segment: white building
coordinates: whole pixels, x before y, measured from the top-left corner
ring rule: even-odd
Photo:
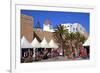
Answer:
[[[43,31],[54,32],[54,29],[53,29],[50,21],[49,20],[45,20],[44,24],[43,25]]]
[[[85,36],[86,37],[88,37],[88,32],[87,34],[86,30],[81,24],[77,23],[72,23],[74,24],[70,23],[65,23],[60,25],[63,25],[67,28],[64,28],[70,32],[79,32]],[[56,30],[54,29],[53,29],[50,21],[49,20],[45,20],[43,26],[43,31],[54,32]]]
[[[68,23],[64,24],[60,24],[63,25],[67,28],[64,29],[66,29],[70,32],[79,32],[85,36],[88,37],[88,33],[87,33],[85,28],[80,24],[79,23],[75,23],[71,24],[72,23]]]

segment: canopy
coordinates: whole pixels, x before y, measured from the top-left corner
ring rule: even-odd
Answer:
[[[49,43],[49,46],[52,48],[58,48],[58,46],[54,41],[52,38]]]
[[[83,45],[84,46],[89,46],[90,44],[90,39],[89,37]]]
[[[40,48],[41,46],[41,45],[35,37],[31,44],[33,47],[34,48]]]
[[[34,48],[32,46],[24,36],[23,36],[21,40],[21,48]]]
[[[41,48],[50,48],[50,47],[45,38],[46,37],[44,37],[41,43],[39,44],[41,44]]]

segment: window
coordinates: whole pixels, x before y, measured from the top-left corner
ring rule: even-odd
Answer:
[[[73,31],[75,31],[75,28],[73,28]]]
[[[76,30],[77,31],[78,31],[77,27]]]
[[[79,29],[82,30],[82,28]]]

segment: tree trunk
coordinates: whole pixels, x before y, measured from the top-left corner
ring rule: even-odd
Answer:
[[[64,51],[63,44],[63,40],[61,38],[61,44],[62,56],[64,56]]]
[[[63,40],[61,43],[61,47],[63,56],[64,56],[64,51],[63,44]]]

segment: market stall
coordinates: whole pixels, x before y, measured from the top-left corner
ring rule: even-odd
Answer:
[[[32,62],[33,51],[33,47],[32,46],[24,36],[23,36],[21,40],[21,60],[22,64],[24,62]]]

